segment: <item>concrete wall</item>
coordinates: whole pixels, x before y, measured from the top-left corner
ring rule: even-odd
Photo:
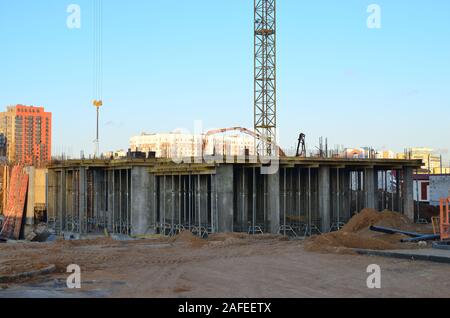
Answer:
[[[35,203],[38,204],[45,204],[46,202],[46,176],[48,172],[48,169],[35,169],[35,178],[34,182],[35,190]]]
[[[26,223],[31,226],[34,222],[34,212],[37,205],[46,205],[46,176],[49,170],[45,169],[37,169],[33,167],[26,167],[25,169],[27,174],[29,175],[29,179],[27,199]]]
[[[430,176],[430,204],[436,206],[438,206],[441,198],[446,198],[450,196],[450,175],[437,175],[435,176]]]

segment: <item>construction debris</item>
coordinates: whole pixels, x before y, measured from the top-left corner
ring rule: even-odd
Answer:
[[[52,234],[48,229],[48,225],[43,223],[38,225],[34,228],[32,232],[31,232],[26,236],[26,240],[30,241],[31,242],[46,242],[52,235]]]
[[[408,242],[412,243],[413,242],[423,242],[441,239],[439,234],[425,234],[407,231],[396,229],[375,226],[371,226],[370,229],[371,231],[384,233],[389,234],[402,234],[410,237],[408,238],[403,239],[400,241],[404,243]]]
[[[16,273],[3,275],[0,272],[0,283],[8,283],[15,282],[20,280],[29,279],[42,275],[47,275],[53,273],[56,269],[55,265],[41,265],[39,269],[28,270],[21,272],[17,272],[17,268],[14,269]]]

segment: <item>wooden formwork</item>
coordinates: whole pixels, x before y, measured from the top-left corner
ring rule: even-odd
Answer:
[[[17,165],[12,168],[8,190],[6,206],[4,211],[5,221],[0,233],[0,237],[18,240],[20,237],[23,218],[25,210],[25,203],[28,185],[28,176],[25,172],[23,166]]]

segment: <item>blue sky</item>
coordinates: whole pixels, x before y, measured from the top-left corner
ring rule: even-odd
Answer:
[[[306,132],[309,146],[317,145],[319,136],[328,136],[330,145],[369,146],[399,150],[412,146],[428,146],[444,150],[449,148],[450,124],[450,1],[446,0],[373,0],[369,1],[357,0],[278,0],[278,110],[281,146],[294,147],[299,131]],[[127,148],[129,137],[142,132],[170,131],[180,127],[193,131],[195,120],[203,120],[205,128],[240,126],[253,127],[253,0],[128,0],[104,0],[104,107],[101,118],[101,151]],[[44,106],[53,113],[54,152],[67,152],[76,155],[81,150],[92,153],[95,133],[95,109],[91,105],[93,87],[92,2],[85,0],[0,0],[0,107],[18,103]],[[72,3],[81,5],[81,30],[66,28],[67,6]],[[381,6],[382,29],[367,29],[366,22],[368,17],[367,8],[372,2]]]

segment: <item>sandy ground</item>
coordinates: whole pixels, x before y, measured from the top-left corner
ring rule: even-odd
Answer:
[[[39,244],[0,244],[0,275],[10,273],[18,264],[22,270],[42,267],[47,264],[55,264],[58,270],[54,274],[25,281],[0,285],[0,297],[220,297],[429,297],[450,297],[450,265],[354,255],[341,255],[306,252],[301,241],[285,241],[272,235],[258,238],[239,235],[220,235],[207,242],[186,236],[175,240],[160,239],[125,242],[102,239],[94,241],[62,242]],[[82,271],[82,290],[67,290],[65,283],[67,277],[66,268],[70,264],[79,264]],[[365,270],[369,264],[379,264],[382,270],[382,288],[378,290],[368,289],[366,283],[368,275]]]

